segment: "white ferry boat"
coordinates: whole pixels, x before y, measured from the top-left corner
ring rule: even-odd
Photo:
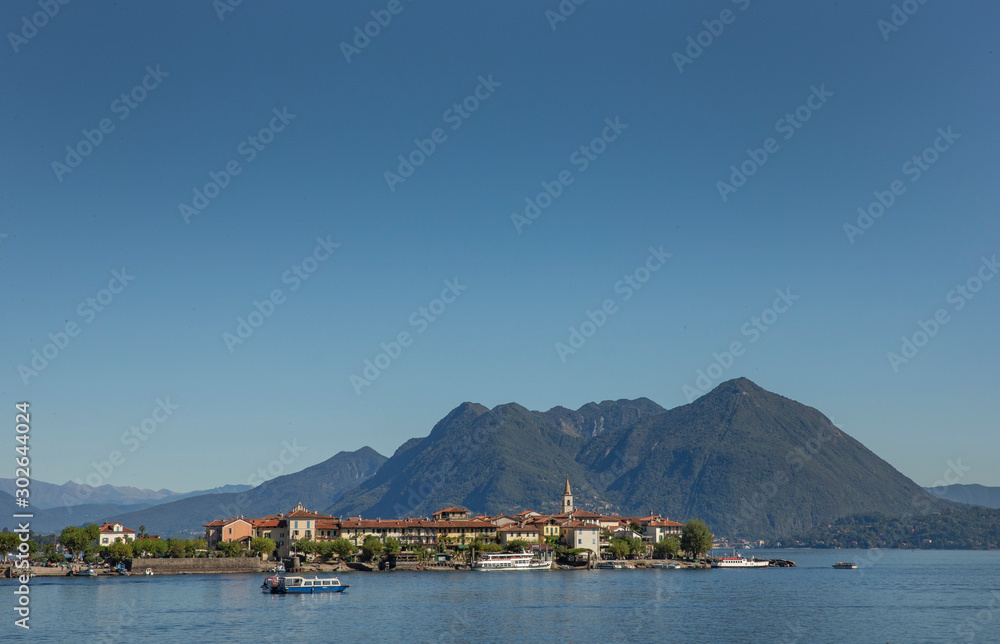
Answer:
[[[546,570],[551,568],[551,562],[538,559],[527,553],[483,553],[473,564],[472,569],[480,571],[511,570]]]
[[[734,554],[729,556],[723,556],[716,561],[712,562],[711,567],[716,568],[763,568],[769,566],[769,562],[765,560],[747,559],[739,555]]]

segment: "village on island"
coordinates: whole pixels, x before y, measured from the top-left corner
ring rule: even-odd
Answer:
[[[463,507],[447,507],[426,518],[385,519],[341,518],[311,511],[300,503],[286,513],[255,517],[238,516],[206,522],[204,539],[164,540],[115,522],[64,530],[63,543],[54,547],[73,556],[70,563],[60,563],[57,572],[34,566],[36,574],[184,574],[202,572],[443,570],[761,567],[795,565],[788,561],[745,559],[741,556],[704,557],[713,549],[730,545],[713,542],[714,537],[702,520],[693,519],[683,524],[652,512],[643,517],[607,515],[576,508],[568,476],[556,515],[527,510],[514,515],[473,515]],[[77,555],[86,555],[86,562],[77,562]]]

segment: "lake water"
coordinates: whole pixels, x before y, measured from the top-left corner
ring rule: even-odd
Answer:
[[[781,644],[827,642],[1000,642],[1000,552],[918,551],[781,550],[752,552],[757,556],[796,560],[797,568],[748,570],[629,570],[522,572],[405,572],[340,574],[341,581],[352,586],[342,595],[281,596],[263,594],[258,587],[265,575],[202,575],[81,578],[35,578],[31,583],[31,632],[13,626],[12,580],[2,580],[4,615],[0,640],[41,642],[358,642],[362,641],[449,642],[765,642]],[[857,570],[834,570],[832,564],[845,559],[863,566]]]

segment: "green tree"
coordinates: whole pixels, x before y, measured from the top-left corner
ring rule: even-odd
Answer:
[[[616,560],[623,558],[629,554],[631,550],[629,543],[622,539],[611,539],[608,546],[608,550]]]
[[[139,530],[139,537],[146,537],[147,535],[145,534],[146,530],[146,526],[144,525],[140,525]]]
[[[0,554],[5,562],[8,558],[8,554],[16,550],[19,543],[20,542],[19,537],[16,533],[8,532],[5,528],[4,532],[0,532]]]
[[[683,528],[680,544],[680,548],[693,557],[697,558],[706,553],[712,548],[714,537],[704,522],[699,519],[690,519]]]
[[[226,557],[236,557],[240,556],[242,549],[241,544],[237,541],[230,541],[226,542],[221,542],[217,544],[216,549]]]
[[[109,546],[108,545],[106,557],[111,560],[113,564],[117,564],[127,559],[131,559],[133,556],[133,549],[131,543],[121,541],[117,541]]]
[[[638,522],[630,521],[627,527],[628,529],[640,534],[644,533],[644,528]]]
[[[629,554],[642,557],[646,556],[648,549],[648,547],[645,541],[636,537],[630,537],[626,540],[629,546]]]
[[[477,553],[483,553],[500,552],[505,549],[500,545],[491,541],[482,541],[477,539],[472,542],[472,545]]]
[[[506,552],[519,553],[523,550],[527,551],[532,544],[526,540],[519,539],[508,540],[506,547]]]
[[[384,538],[383,547],[385,554],[394,554],[399,552],[402,550],[402,546],[401,542],[397,539],[393,537]]]
[[[65,550],[75,558],[86,553],[91,544],[99,537],[99,527],[94,524],[82,527],[68,526],[62,530],[59,537],[59,541]]]
[[[197,556],[197,550],[207,551],[208,546],[207,541],[204,537],[200,537],[202,538],[190,539],[187,545],[185,546],[186,550],[190,547],[192,556]]]
[[[275,542],[271,538],[256,537],[251,539],[250,546],[251,551],[256,553],[258,555],[262,555],[269,556],[275,550],[276,546]]]
[[[314,553],[316,550],[316,542],[312,541],[313,540],[303,538],[295,541],[292,544],[292,550],[296,552],[308,555]]]
[[[338,538],[329,542],[332,552],[338,556],[342,560],[347,560],[355,551],[355,546],[348,539]]]
[[[135,541],[132,545],[134,554],[141,556],[154,556],[167,554],[168,550],[168,541],[160,539],[143,539]]]
[[[654,552],[660,555],[673,557],[677,555],[680,547],[680,541],[675,537],[666,537],[658,541],[654,546]]]
[[[184,548],[185,542],[184,540],[171,538],[166,541],[167,553],[171,558],[185,558],[185,552]],[[238,549],[238,544],[236,544],[236,545]]]
[[[361,548],[362,554],[366,561],[370,561],[375,557],[382,553],[383,549],[383,543],[379,538],[373,535],[367,535]]]

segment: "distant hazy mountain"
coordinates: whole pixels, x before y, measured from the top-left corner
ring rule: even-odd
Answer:
[[[961,503],[983,506],[996,509],[1000,508],[1000,487],[989,487],[976,484],[955,484],[936,488],[925,488],[932,494],[941,498]]]
[[[368,446],[353,452],[341,452],[323,462],[294,473],[275,478],[245,492],[201,495],[161,504],[133,512],[120,508],[108,514],[105,520],[117,520],[133,530],[144,524],[149,532],[165,535],[182,534],[204,534],[203,524],[212,520],[240,515],[251,517],[288,511],[300,502],[310,509],[317,510],[340,498],[343,493],[359,485],[375,474],[386,459]]]
[[[180,493],[166,489],[156,490],[140,489],[135,487],[103,485],[93,488],[78,485],[72,481],[59,485],[37,480],[32,480],[30,489],[32,506],[38,509],[44,509],[85,504],[116,505],[131,505],[136,504],[145,506],[210,493],[240,492],[249,489],[250,485],[227,485],[212,489]],[[15,479],[0,478],[0,490],[12,495],[16,489]]]

